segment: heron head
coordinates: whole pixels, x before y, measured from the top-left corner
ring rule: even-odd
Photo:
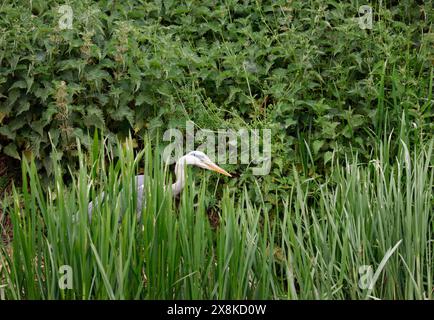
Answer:
[[[199,167],[205,169],[217,172],[230,177],[232,176],[226,171],[220,167],[210,160],[210,158],[204,153],[200,151],[192,151],[186,155],[186,163],[194,165]]]

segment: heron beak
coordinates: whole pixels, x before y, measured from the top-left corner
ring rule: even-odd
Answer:
[[[229,177],[233,177],[229,173],[220,167],[215,164],[211,162],[207,162],[206,165],[207,166],[209,170],[217,172]]]

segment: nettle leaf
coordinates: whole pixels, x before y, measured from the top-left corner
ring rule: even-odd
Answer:
[[[9,127],[12,131],[16,131],[21,128],[25,125],[27,124],[27,122],[26,118],[22,117],[15,117],[17,118],[12,118],[8,125]]]
[[[9,91],[8,97],[6,105],[9,107],[10,107],[16,102],[20,95],[20,90],[18,89],[13,89]]]
[[[81,75],[81,74],[84,69],[86,65],[86,61],[83,59],[67,59],[69,60],[65,60],[58,63],[58,67],[60,71],[71,70],[77,70],[79,75]]]
[[[16,68],[19,61],[21,57],[19,55],[15,55],[8,59],[11,69],[10,70],[11,72],[15,71]]]
[[[57,147],[58,143],[59,143],[60,131],[58,128],[53,128],[49,130],[49,137],[54,146]]]
[[[42,113],[41,119],[42,123],[44,126],[49,124],[51,122],[53,115],[57,114],[58,110],[57,106],[53,103],[50,103],[47,107]]]
[[[161,86],[158,87],[157,91],[162,95],[167,97],[171,97],[172,96],[171,94],[172,92],[171,87],[168,83],[164,82],[166,83],[162,83]]]
[[[3,150],[4,154],[8,155],[9,156],[18,160],[20,160],[21,159],[17,150],[17,147],[15,143],[9,143]]]
[[[144,93],[140,93],[137,97],[136,95],[135,103],[135,107],[136,106],[142,105],[148,98],[148,95]]]
[[[322,146],[324,145],[325,141],[323,140],[315,140],[312,145],[313,149],[315,155],[318,154],[319,151]]]
[[[105,81],[111,82],[112,79],[110,75],[107,71],[99,69],[100,68],[95,68],[90,71],[86,73],[85,77],[87,81],[95,82],[96,85],[97,83],[97,88],[102,81],[103,80],[107,80]]]
[[[333,156],[333,153],[329,151],[327,151],[324,155],[324,165],[325,165],[332,160]]]
[[[43,140],[41,136],[35,135],[34,134],[29,136],[31,137],[29,138],[30,142],[30,149],[34,154],[36,158],[39,158],[40,156],[40,146],[43,141],[41,140]]]
[[[15,82],[14,82],[10,88],[9,87],[9,91],[16,88],[20,89],[24,89],[27,88],[27,84],[24,80],[20,80]]]
[[[27,87],[27,89],[26,94],[30,92],[31,90],[31,88],[34,82],[34,78],[32,77],[30,77],[26,76],[25,79]]]
[[[14,140],[16,136],[16,132],[13,132],[9,126],[8,125],[4,125],[0,127],[0,135],[2,135],[6,137],[11,140]]]
[[[41,120],[37,121],[35,121],[31,122],[30,127],[35,131],[41,136],[43,135],[43,133],[45,125],[43,121]]]
[[[118,106],[121,94],[124,92],[122,88],[118,87],[112,87],[109,93],[109,95],[113,98],[113,102],[116,107]]]
[[[349,121],[351,126],[351,127],[356,128],[362,126],[365,122],[365,117],[362,115],[353,115]]]
[[[30,103],[27,101],[23,101],[22,103],[21,101],[16,110],[16,114],[17,116],[21,114],[26,111],[28,111],[30,107]]]
[[[84,118],[84,122],[87,127],[95,126],[96,127],[100,129],[104,129],[105,127],[105,121],[104,116],[102,110],[97,107],[93,105],[92,106],[88,106],[86,109],[86,115]]]
[[[134,113],[131,109],[124,105],[125,106],[121,106],[113,111],[114,112],[110,112],[110,116],[113,120],[120,121],[127,119],[128,121],[131,125],[132,127],[134,124]]]
[[[50,84],[46,83],[44,83],[45,87],[38,86],[33,92],[33,93],[35,96],[35,97],[39,98],[44,102],[46,101],[50,94],[52,89],[52,87]]]
[[[89,135],[85,134],[81,128],[75,128],[73,132],[74,137],[78,138],[81,144],[87,147],[90,147],[91,145],[93,140],[92,139]]]
[[[297,121],[296,120],[291,118],[287,118],[286,120],[285,118],[285,128],[288,128],[292,126],[297,124]]]
[[[134,92],[138,91],[139,87],[140,89],[141,81],[141,75],[140,70],[136,67],[130,67],[129,70],[130,78],[131,80],[134,84]]]
[[[322,132],[325,137],[331,138],[335,138],[336,136],[336,127],[340,124],[339,122],[335,122],[321,121],[322,128]]]
[[[154,118],[150,120],[147,126],[150,131],[161,128],[163,125],[163,123],[161,119],[159,118]]]
[[[99,94],[95,97],[98,99],[100,107],[101,106],[105,106],[109,103],[110,99],[108,95],[106,94]]]

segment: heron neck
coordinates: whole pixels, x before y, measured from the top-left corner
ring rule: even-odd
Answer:
[[[179,160],[175,168],[176,181],[172,185],[172,194],[175,196],[179,194],[181,192],[185,185],[185,177],[184,166],[181,161],[180,163]]]

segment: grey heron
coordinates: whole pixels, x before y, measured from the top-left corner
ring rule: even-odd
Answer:
[[[191,165],[199,167],[203,169],[214,171],[227,176],[232,177],[229,173],[211,161],[209,157],[204,153],[200,151],[192,151],[178,159],[176,163],[175,168],[176,181],[172,184],[171,189],[173,196],[178,195],[183,189],[185,185],[185,171],[184,167],[187,165]],[[137,204],[136,209],[139,217],[141,212],[143,203],[143,193],[145,185],[145,175],[136,175]],[[90,219],[91,217],[94,205],[91,200],[88,205],[88,213]],[[95,206],[97,206],[99,199],[104,199],[104,192],[95,200]]]

